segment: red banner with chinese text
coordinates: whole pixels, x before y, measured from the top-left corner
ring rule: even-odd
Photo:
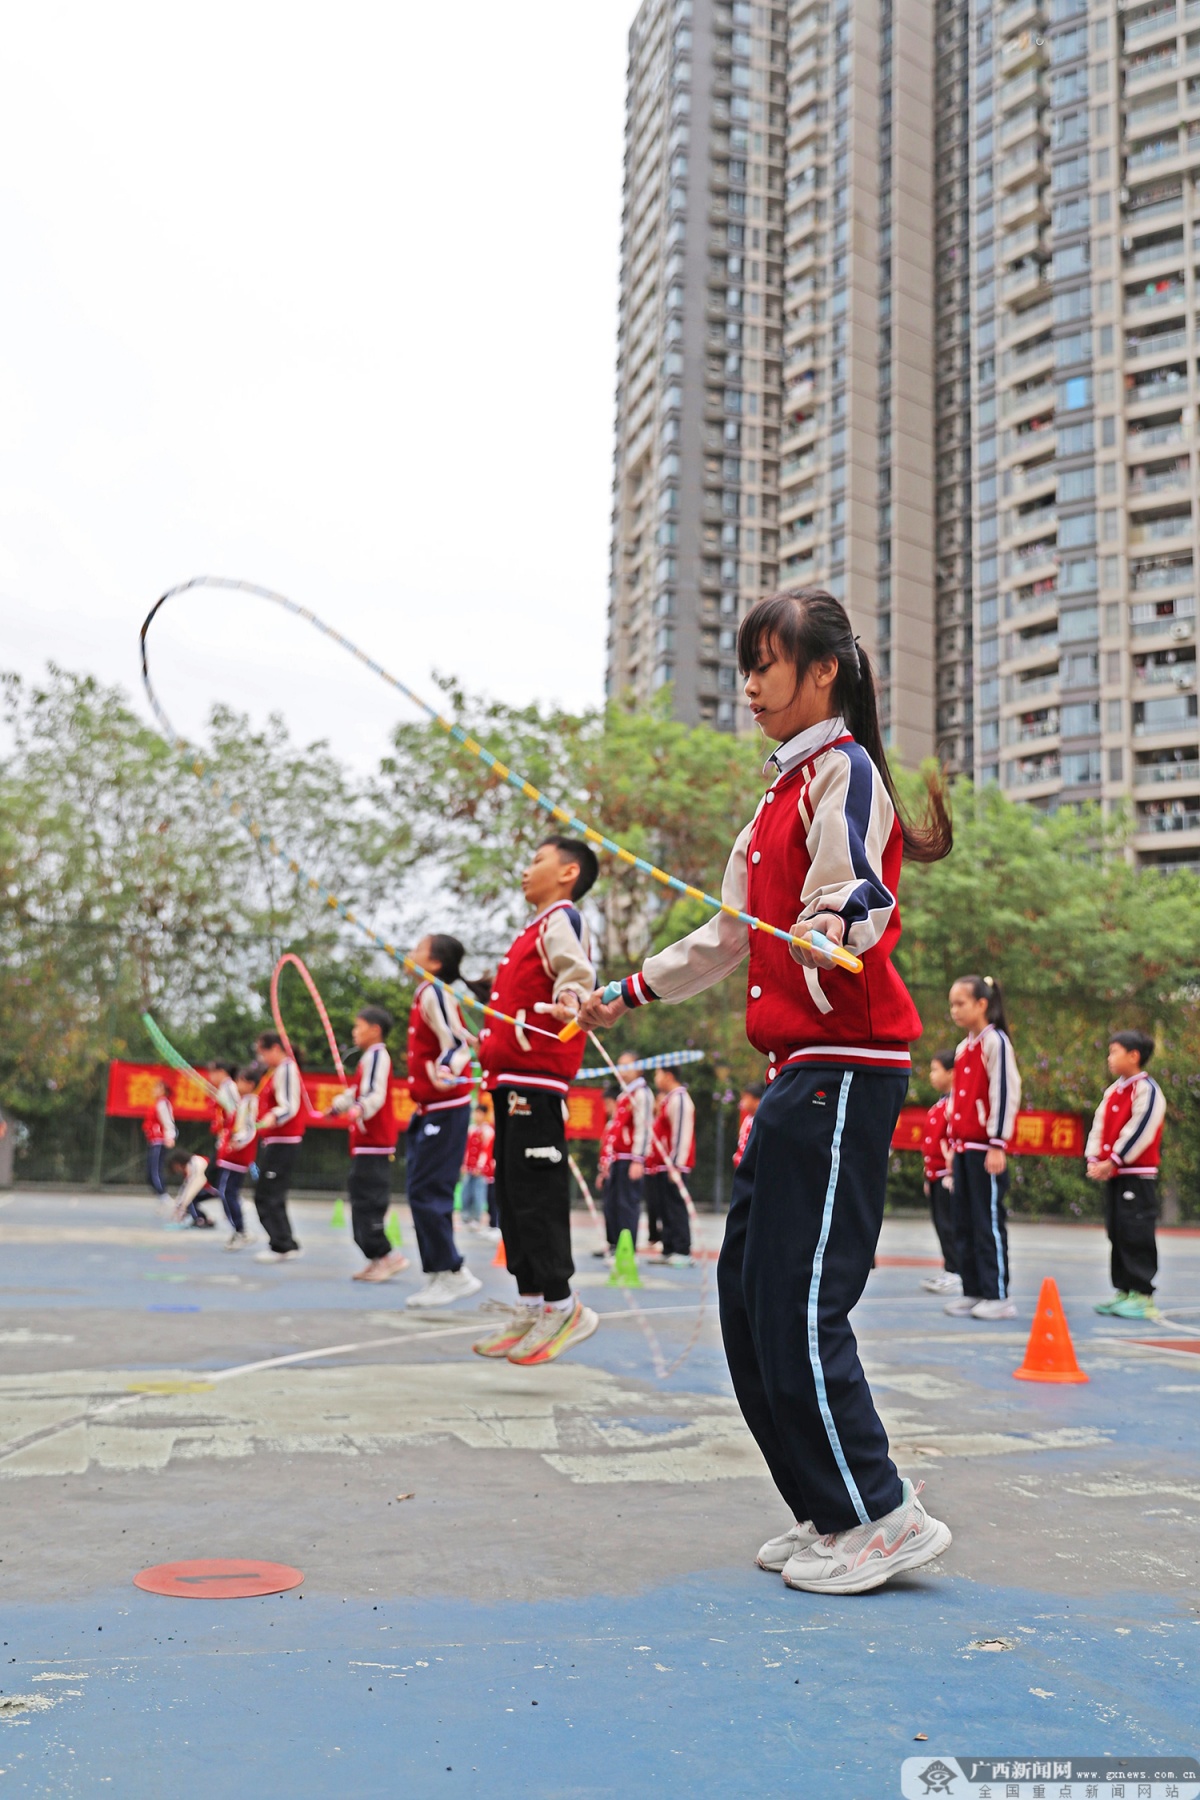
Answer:
[[[106,1111],[110,1117],[143,1118],[155,1100],[155,1083],[167,1080],[177,1121],[207,1121],[213,1105],[202,1086],[190,1076],[157,1064],[114,1061],[109,1066]],[[597,1089],[580,1087],[569,1090],[566,1137],[600,1139],[605,1123],[603,1094]],[[334,1072],[303,1072],[302,1084],[310,1106],[306,1127],[318,1129],[345,1129],[343,1120],[311,1116],[325,1113],[343,1086]],[[394,1078],[391,1083],[391,1100],[399,1128],[405,1131],[415,1109],[405,1080]]]
[[[1014,1154],[1083,1157],[1085,1141],[1084,1121],[1080,1114],[1031,1110],[1018,1113],[1012,1149]],[[892,1141],[892,1150],[920,1152],[927,1113],[925,1108],[907,1106],[902,1109]]]

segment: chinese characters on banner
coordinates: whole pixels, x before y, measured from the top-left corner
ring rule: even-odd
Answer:
[[[195,1079],[158,1064],[112,1061],[109,1068],[106,1110],[110,1117],[142,1118],[154,1102],[156,1081],[166,1080],[170,1088],[174,1113],[179,1121],[201,1121],[210,1118],[213,1102]],[[343,1087],[335,1073],[306,1071],[301,1078],[308,1105],[307,1128],[345,1130],[345,1120],[322,1117]],[[575,1088],[569,1092],[567,1138],[601,1138],[605,1122],[603,1094],[597,1089]],[[391,1086],[392,1103],[399,1128],[405,1131],[415,1109],[405,1080],[393,1079]]]
[[[1018,1155],[1050,1155],[1083,1158],[1085,1134],[1083,1117],[1079,1114],[1029,1110],[1018,1113],[1012,1151]],[[920,1151],[925,1126],[926,1110],[920,1107],[907,1106],[902,1109],[892,1142],[893,1150]]]

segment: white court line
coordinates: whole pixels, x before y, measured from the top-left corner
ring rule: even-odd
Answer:
[[[386,1345],[395,1347],[405,1343],[446,1337],[480,1329],[477,1320],[457,1327],[443,1327],[406,1334],[392,1334],[387,1337],[299,1352],[215,1371],[190,1371],[196,1380],[214,1383],[255,1372]],[[0,1446],[0,1461],[35,1443],[43,1442],[81,1423],[85,1424],[150,1399],[162,1399],[165,1395],[148,1392],[125,1395]]]

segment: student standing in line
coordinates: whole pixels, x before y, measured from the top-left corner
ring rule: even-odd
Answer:
[[[611,1260],[614,1248],[609,1213],[609,1195],[618,1137],[620,1129],[616,1114],[617,1100],[613,1094],[605,1091],[603,1101],[606,1121],[599,1140],[596,1185],[596,1192],[600,1196],[605,1224],[605,1244],[591,1252],[594,1258]]]
[[[241,1192],[246,1175],[254,1162],[257,1142],[258,1087],[263,1072],[257,1064],[249,1064],[237,1071],[234,1084],[237,1098],[235,1110],[217,1150],[218,1191],[231,1228],[231,1234],[225,1247],[233,1252],[242,1248],[251,1241],[245,1229]]]
[[[618,1076],[622,1084],[614,1114],[614,1138],[612,1168],[605,1188],[604,1212],[609,1254],[615,1253],[621,1230],[628,1230],[636,1248],[643,1196],[646,1161],[649,1156],[654,1115],[654,1102],[650,1088],[636,1066],[638,1059],[635,1051],[623,1051],[617,1059]]]
[[[373,1282],[384,1282],[408,1266],[408,1260],[398,1249],[394,1250],[386,1234],[385,1223],[391,1203],[391,1173],[399,1133],[391,1096],[391,1059],[384,1040],[395,1024],[391,1013],[382,1006],[368,1004],[359,1009],[352,1026],[352,1041],[360,1053],[353,1088],[335,1098],[330,1113],[348,1120],[350,1164],[347,1192],[350,1201],[353,1236],[367,1262],[351,1279]]]
[[[258,1178],[255,1191],[255,1207],[268,1239],[268,1247],[255,1255],[256,1262],[273,1263],[294,1259],[303,1254],[292,1230],[287,1204],[295,1162],[304,1136],[306,1102],[297,1063],[287,1053],[278,1032],[266,1031],[256,1039],[256,1053],[266,1072],[258,1097]]]
[[[177,1132],[169,1085],[164,1079],[157,1079],[154,1084],[152,1101],[143,1118],[142,1131],[147,1144],[147,1180],[158,1199],[164,1199],[167,1194],[164,1169],[168,1151],[174,1148],[177,1141]]]
[[[1157,1184],[1166,1107],[1162,1089],[1145,1071],[1155,1047],[1153,1038],[1140,1030],[1115,1032],[1108,1045],[1108,1071],[1114,1078],[1098,1106],[1086,1147],[1088,1178],[1106,1183],[1106,1226],[1111,1248],[1112,1298],[1095,1305],[1096,1313],[1153,1321],[1160,1317],[1153,1298],[1158,1265],[1155,1229],[1159,1206]]]
[[[749,961],[747,1036],[770,1061],[765,1094],[736,1173],[718,1274],[722,1329],[736,1397],[795,1523],[759,1549],[759,1566],[781,1572],[787,1585],[819,1593],[859,1593],[943,1553],[952,1539],[896,1469],[861,1366],[849,1315],[864,1290],[883,1218],[891,1137],[906,1093],[920,1019],[890,957],[901,932],[896,895],[903,853],[930,862],[947,854],[952,838],[939,784],[930,782],[930,817],[919,827],[900,814],[880,732],[872,673],[840,601],[821,589],[762,599],[741,622],[737,647],[750,708],[764,735],[778,743],[765,768],[773,783],[734,845],[722,884],[723,902],[806,940],[814,930],[862,958],[861,972],[843,971],[811,940],[797,944],[751,929],[725,911],[647,961],[610,1004],[594,993],[582,1011],[585,1026],[610,1025],[632,1006],[690,999]]]
[[[688,1267],[691,1263],[691,1236],[688,1209],[672,1170],[685,1177],[695,1165],[695,1106],[687,1089],[672,1068],[658,1068],[653,1075],[658,1098],[646,1167],[645,1184],[648,1216],[652,1210],[661,1222],[662,1260],[673,1267]]]
[[[472,1122],[468,1133],[462,1172],[461,1213],[467,1229],[477,1232],[481,1229],[487,1206],[487,1190],[494,1167],[493,1147],[495,1134],[484,1107],[478,1105],[472,1109]]]
[[[932,1056],[929,1071],[930,1083],[938,1097],[927,1113],[922,1140],[924,1191],[943,1258],[943,1269],[939,1274],[922,1279],[921,1286],[929,1293],[946,1296],[958,1296],[963,1292],[961,1277],[958,1273],[949,1112],[951,1092],[953,1088],[954,1051],[943,1049]]]
[[[946,1302],[945,1313],[990,1321],[1015,1318],[1017,1309],[1011,1299],[1005,1198],[1009,1187],[1008,1157],[1021,1097],[1021,1081],[1007,1027],[1000,985],[990,976],[969,975],[959,978],[950,989],[949,1008],[954,1024],[968,1033],[956,1049],[949,1112],[953,1151],[955,1248],[963,1295]]]
[[[500,960],[489,1001],[516,1024],[490,1018],[480,1033],[480,1057],[495,1104],[496,1185],[507,1266],[517,1283],[518,1303],[508,1324],[474,1344],[476,1354],[532,1366],[551,1361],[596,1331],[599,1317],[573,1295],[569,1171],[565,1126],[567,1087],[580,1068],[587,1039],[582,1033],[566,1044],[555,1035],[561,1025],[573,1019],[594,985],[589,934],[577,904],[593,885],[599,870],[594,851],[583,841],[555,835],[540,844],[521,878],[523,896],[535,914]]]
[[[429,934],[415,947],[414,960],[439,978],[440,985],[424,980],[417,988],[411,1008],[407,1044],[407,1077],[416,1110],[409,1122],[406,1179],[407,1195],[425,1278],[424,1286],[406,1298],[407,1307],[445,1306],[478,1292],[482,1283],[466,1266],[456,1246],[453,1227],[454,1197],[465,1153],[473,1090],[470,1037],[449,984],[458,981],[464,950],[457,938],[444,934]]]

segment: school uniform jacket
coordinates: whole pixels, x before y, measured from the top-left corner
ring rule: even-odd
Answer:
[[[742,1116],[740,1123],[737,1142],[732,1159],[733,1165],[735,1169],[739,1166],[745,1152],[754,1120],[755,1113],[747,1113]]]
[[[1090,1162],[1111,1160],[1120,1173],[1154,1179],[1159,1173],[1162,1134],[1165,1117],[1165,1098],[1160,1087],[1147,1073],[1140,1071],[1107,1087],[1096,1112],[1086,1146],[1086,1158]]]
[[[148,1144],[173,1147],[177,1138],[175,1121],[170,1101],[161,1097],[147,1111],[144,1117],[142,1129]]]
[[[427,980],[418,987],[410,1012],[407,1045],[408,1088],[420,1114],[470,1105],[474,1088],[468,1035],[454,993]]]
[[[1009,1149],[1014,1133],[1021,1096],[1021,1081],[1010,1040],[1005,1032],[989,1024],[976,1036],[965,1039],[955,1050],[954,1086],[949,1097],[950,1140],[956,1152]]]
[[[653,1123],[650,1150],[646,1165],[646,1174],[663,1174],[672,1166],[683,1174],[693,1169],[695,1158],[695,1105],[686,1087],[679,1085],[660,1098]]]
[[[258,1091],[258,1112],[260,1117],[273,1112],[276,1121],[260,1135],[264,1148],[276,1144],[299,1144],[303,1139],[306,1121],[304,1096],[298,1067],[292,1058],[286,1058],[279,1065],[269,1072]]]
[[[948,1116],[950,1096],[944,1095],[936,1101],[927,1113],[922,1140],[922,1149],[925,1180],[930,1183],[939,1182],[948,1171],[946,1145],[949,1135],[949,1120]]]
[[[638,1076],[621,1091],[614,1112],[613,1162],[637,1161],[645,1163],[650,1155],[654,1110],[653,1096],[644,1078]]]
[[[354,1089],[335,1098],[331,1110],[340,1114],[357,1107],[358,1117],[350,1123],[349,1144],[351,1156],[393,1156],[399,1130],[391,1100],[391,1057],[385,1046],[380,1043],[370,1046],[361,1057],[356,1071]]]
[[[646,960],[641,972],[621,984],[626,1005],[685,1001],[749,961],[746,1028],[749,1041],[769,1058],[768,1082],[789,1062],[803,1062],[906,1071],[911,1067],[910,1045],[921,1033],[920,1017],[890,958],[901,931],[896,894],[902,855],[901,832],[890,797],[870,757],[836,718],[797,735],[767,760],[777,777],[735,844],[722,881],[722,902],[799,936],[819,912],[835,913],[845,921],[845,945],[863,960],[863,972],[805,968],[787,942],[751,929],[726,913],[718,913],[690,935]]]
[[[515,1026],[490,1017],[480,1033],[479,1053],[489,1088],[518,1085],[564,1094],[582,1064],[587,1038],[582,1032],[565,1044],[556,1037],[561,1025],[552,1017],[537,1010],[573,994],[582,1002],[595,986],[587,926],[577,908],[567,900],[556,902],[535,917],[518,935],[506,955],[500,959],[490,1004],[517,1021]]]
[[[614,1116],[606,1121],[599,1144],[598,1161],[598,1183],[602,1186],[610,1172],[614,1159],[618,1126],[614,1111]]]
[[[257,1142],[257,1121],[259,1098],[257,1092],[239,1097],[234,1115],[218,1145],[217,1163],[219,1168],[234,1171],[244,1171],[254,1162]]]

